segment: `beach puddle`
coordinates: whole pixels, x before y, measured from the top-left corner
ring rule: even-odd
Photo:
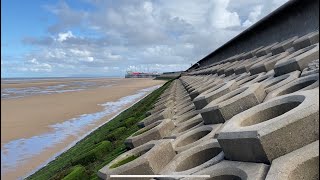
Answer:
[[[119,111],[124,110],[124,107],[133,103],[144,97],[148,93],[160,87],[160,85],[140,90],[136,94],[132,95],[123,97],[116,101],[112,102],[107,102],[103,104],[98,104],[104,107],[102,111],[90,114],[84,114],[72,119],[66,121],[62,123],[54,124],[49,127],[53,130],[49,133],[43,134],[29,138],[18,139],[5,144],[1,150],[1,173],[2,175],[10,171],[14,171],[17,166],[28,162],[41,153],[45,150],[53,147],[59,143],[64,141],[71,136],[77,137],[77,140],[70,144],[67,148],[51,157],[50,159],[39,167],[34,170],[35,171],[39,169],[48,163],[64,151],[68,149],[74,145],[78,141],[102,125],[101,122],[101,118],[119,113]],[[85,130],[90,131],[84,133]],[[100,124],[96,124],[99,122],[100,120]]]

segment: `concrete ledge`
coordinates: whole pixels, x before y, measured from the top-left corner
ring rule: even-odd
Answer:
[[[256,56],[259,57],[266,55],[270,53],[271,53],[271,51],[272,47],[276,46],[278,43],[279,42],[274,42],[276,43],[273,43],[269,45],[268,45],[265,47],[261,49],[256,52]]]
[[[187,132],[176,138],[173,142],[173,147],[176,152],[180,153],[185,150],[189,149],[209,139],[213,139],[214,136],[216,131],[221,127],[221,124],[217,124],[215,125],[207,125],[201,126],[197,128],[191,130]]]
[[[312,143],[290,153],[273,160],[272,164],[265,180],[281,180],[285,179],[296,180],[308,180],[319,179],[319,140]]]
[[[170,135],[172,130],[176,127],[171,119],[165,119],[153,123],[139,130],[126,139],[124,143],[128,149],[132,149],[137,147],[148,142],[152,140],[158,140]]]
[[[259,83],[255,83],[255,84],[237,89],[221,97],[216,99],[206,106],[201,110],[201,115],[203,118],[205,124],[212,124],[223,123],[231,118],[235,115],[252,107],[262,102],[266,95],[263,86]]]
[[[249,76],[249,77],[243,79],[241,84],[238,84],[240,88],[241,87],[248,86],[254,84],[254,83],[258,83],[263,81],[270,77],[270,75],[266,75],[266,72],[262,72],[262,73],[257,74]]]
[[[159,120],[165,119],[169,119],[173,117],[174,113],[172,109],[166,109],[161,112],[156,114],[153,114],[145,118],[141,121],[138,123],[138,127],[142,128],[151,124]]]
[[[296,70],[300,70],[301,71],[308,66],[308,64],[314,60],[319,59],[319,43],[312,45],[297,51],[292,54],[286,58],[283,59],[277,62],[274,67],[275,75],[276,76],[282,75]]]
[[[299,38],[297,37],[299,36],[295,36],[293,37],[281,42],[273,47],[271,49],[272,54],[274,55],[284,52],[288,49],[294,47],[292,46],[294,41]]]
[[[232,81],[224,83],[215,87],[211,90],[205,92],[194,99],[193,102],[197,110],[200,109],[201,109],[215,99],[220,97],[228,93],[237,88],[238,88],[238,86],[235,80],[232,80]]]
[[[173,119],[173,120],[175,124],[175,125],[179,126],[178,125],[191,118],[192,118],[200,113],[198,110],[192,110],[190,111],[178,116],[174,116]]]
[[[189,130],[196,128],[203,125],[203,120],[201,115],[199,114],[183,122],[176,125],[176,128],[172,131],[171,135],[175,136],[179,136],[184,133],[188,131]]]
[[[252,162],[258,162],[271,163],[272,160],[291,152],[319,139],[319,90],[308,90],[278,97],[249,109],[235,116],[229,120],[220,132],[218,137],[218,141],[222,148],[226,158],[230,160]]]
[[[299,78],[298,78],[285,85],[278,88],[270,92],[269,92],[264,101],[268,101],[273,98],[279,96],[288,94],[293,93],[297,91],[300,91],[313,89],[317,87],[319,87],[319,74],[315,74],[307,76]]]
[[[110,175],[123,175],[127,174],[132,175],[150,175],[157,174],[175,157],[175,153],[172,147],[171,140],[159,140],[157,141],[152,141],[148,143],[133,149],[119,156],[104,167],[98,171],[97,175],[103,179],[115,179],[119,180],[120,178],[110,178]],[[139,156],[139,157],[130,162],[129,162],[118,167],[112,168],[110,167],[120,161],[132,156],[132,155]],[[138,178],[130,178],[133,179],[140,179]],[[161,156],[158,155],[161,154]]]
[[[262,72],[266,72],[271,70],[273,69],[275,64],[280,60],[284,58],[290,54],[289,52],[282,52],[282,53],[274,55],[254,65],[250,67],[249,71],[251,74],[252,75],[257,74]]]
[[[215,165],[211,166],[196,173],[193,175],[210,175],[211,178],[207,178],[206,180],[264,180],[268,171],[269,167],[268,165],[261,163],[254,163],[244,162],[230,161],[224,160]],[[183,178],[183,180],[204,180],[204,178]]]
[[[298,50],[306,47],[319,42],[319,31],[316,31],[309,33],[299,38],[293,42],[293,46],[295,50]]]
[[[223,160],[224,156],[224,155],[220,146],[217,140],[212,139],[206,142],[204,142],[192,148],[182,152],[174,157],[160,173],[160,174],[167,175],[190,175],[195,173],[203,169],[216,164]],[[159,178],[157,179],[161,179],[163,178]]]
[[[282,86],[298,78],[301,72],[299,71],[295,71],[293,72],[276,77],[269,79],[263,82],[262,83],[265,89],[266,93],[268,93],[276,89],[277,89]]]

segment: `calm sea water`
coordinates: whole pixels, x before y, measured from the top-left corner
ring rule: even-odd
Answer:
[[[94,79],[102,79],[106,77],[94,78],[75,78],[63,77],[61,78],[13,78],[1,79],[1,84],[20,84],[24,83],[43,82],[47,82],[58,81],[61,83],[55,85],[43,86],[32,87],[32,86],[27,87],[15,88],[1,88],[1,99],[6,99],[26,97],[28,96],[44,94],[49,94],[69,92],[79,91],[87,89],[94,87],[108,87],[113,85],[116,81],[107,81],[104,83],[92,81]]]

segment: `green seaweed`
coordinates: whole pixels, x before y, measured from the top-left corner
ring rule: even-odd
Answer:
[[[116,168],[127,163],[132,161],[138,158],[140,156],[132,155],[128,157],[124,159],[123,159],[120,161],[116,163],[115,163],[109,167],[111,169]]]

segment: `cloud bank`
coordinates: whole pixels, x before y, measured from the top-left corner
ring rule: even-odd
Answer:
[[[185,70],[202,58],[287,1],[283,0],[190,0],[158,1],[154,0],[120,0],[114,1],[92,0],[85,0],[85,4],[92,8],[86,10],[77,8],[63,1],[56,4],[49,4],[44,7],[48,12],[53,14],[57,19],[53,24],[49,24],[46,30],[48,36],[38,37],[26,37],[20,41],[25,45],[33,47],[33,50],[18,57],[10,57],[2,56],[1,61],[6,73],[18,71],[29,72],[33,75],[60,76],[68,76],[86,74],[112,76],[123,76],[126,70],[160,72]],[[17,65],[15,59],[19,59],[24,63]]]

